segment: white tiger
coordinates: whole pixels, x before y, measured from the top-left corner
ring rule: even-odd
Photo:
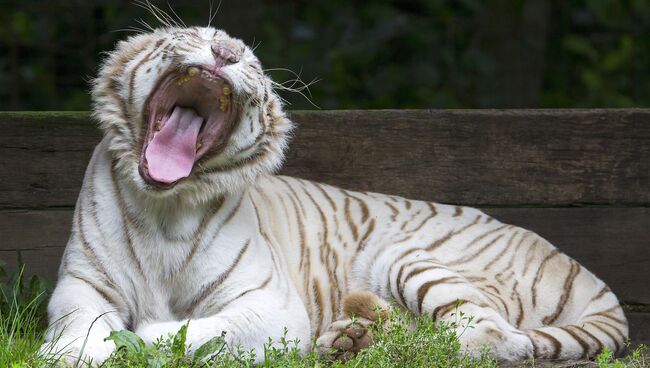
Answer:
[[[95,362],[105,361],[115,346],[103,340],[112,330],[131,329],[150,343],[189,322],[187,341],[195,348],[225,330],[227,341],[260,351],[268,337],[279,338],[287,327],[291,338],[299,338],[303,349],[308,348],[310,336],[317,336],[322,349],[333,347],[340,353],[355,352],[370,342],[363,328],[375,317],[370,308],[390,300],[416,314],[449,321],[460,299],[460,311],[475,317],[475,328],[466,330],[459,340],[470,354],[486,345],[497,359],[514,360],[528,357],[570,359],[595,356],[604,346],[619,353],[629,330],[617,298],[602,281],[533,232],[496,221],[476,209],[410,200],[381,194],[352,192],[308,181],[271,175],[281,164],[292,124],[250,47],[214,28],[181,28],[167,27],[121,41],[103,64],[92,90],[95,114],[105,134],[90,162],[76,207],[71,237],[64,253],[58,280],[48,309],[51,326],[49,341],[62,332],[54,350],[66,350],[72,358],[81,351]],[[361,316],[360,329],[350,328],[352,313]]]

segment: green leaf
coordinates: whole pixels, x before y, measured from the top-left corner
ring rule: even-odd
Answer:
[[[195,351],[194,356],[197,359],[202,359],[218,353],[223,349],[226,343],[223,335],[214,337],[207,342],[202,345]]]
[[[597,50],[583,37],[573,34],[566,36],[563,40],[563,46],[569,51],[575,54],[585,57],[590,60],[594,62],[598,59],[599,55]]]
[[[134,333],[125,329],[120,331],[112,331],[108,337],[103,340],[108,341],[110,340],[114,341],[117,350],[124,348],[130,353],[139,353],[144,349],[145,345],[144,341],[138,336]]]
[[[163,356],[159,355],[155,355],[157,356],[149,356],[147,359],[147,363],[149,368],[161,368],[165,366],[167,362],[167,359]]]
[[[186,349],[185,345],[186,341],[187,329],[189,322],[182,326],[179,330],[174,337],[171,347],[171,351],[174,357],[181,357],[185,355],[185,351]]]
[[[33,300],[38,299],[35,303],[35,307],[39,307],[46,299],[50,289],[47,281],[43,278],[34,274],[31,279],[30,278],[28,299]]]

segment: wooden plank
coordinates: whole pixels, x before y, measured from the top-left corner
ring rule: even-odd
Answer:
[[[22,211],[0,211],[0,233],[2,237],[0,241],[0,258],[6,262],[8,271],[15,271],[17,267],[17,251],[20,251],[25,265],[25,273],[29,276],[36,274],[52,281],[56,280],[57,273],[61,257],[69,236],[72,222],[72,210]]]
[[[94,147],[100,139],[100,135],[86,112],[68,112],[8,113],[0,113],[0,129],[5,129],[0,136],[0,172],[0,208],[41,207],[73,206],[79,191],[85,169]]]
[[[650,203],[650,110],[483,110],[467,111],[378,111],[318,112],[295,116],[301,124],[284,171],[291,175],[318,180],[355,189],[397,194],[412,198],[471,205],[538,204],[563,205],[581,203]]]
[[[629,336],[632,343],[632,348],[640,344],[643,344],[650,347],[650,313],[638,312],[626,312],[630,330]]]
[[[283,173],[354,189],[391,193],[413,198],[471,205],[509,205],[650,204],[650,109],[596,110],[470,110],[354,111],[297,111],[290,114],[299,125]],[[0,208],[36,208],[74,205],[85,166],[99,135],[85,113],[0,113],[0,156],[5,158],[0,165]]]
[[[486,212],[504,221],[537,231],[563,251],[575,258],[608,283],[621,299],[629,303],[650,304],[650,288],[646,287],[650,276],[650,230],[650,208],[485,208]],[[58,259],[68,238],[72,214],[72,210],[58,210],[56,211],[0,211],[0,231],[3,235],[0,241],[0,259],[7,261],[13,268],[16,249],[21,249],[27,266],[27,273],[35,273],[54,279],[59,263]]]

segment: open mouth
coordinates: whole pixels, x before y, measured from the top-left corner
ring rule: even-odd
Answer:
[[[196,66],[190,66],[182,71],[173,72],[162,78],[157,87],[149,99],[145,111],[144,117],[147,124],[139,168],[140,174],[146,182],[160,188],[166,188],[191,175],[200,160],[208,154],[212,155],[224,148],[233,124],[235,107],[232,101],[232,85],[226,76],[218,71],[210,70]]]

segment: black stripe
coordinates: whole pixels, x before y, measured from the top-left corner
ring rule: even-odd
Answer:
[[[201,288],[201,292],[193,298],[188,308],[188,314],[192,314],[198,305],[199,305],[211,294],[229,277],[231,273],[236,267],[242,259],[250,244],[251,240],[249,238],[239,251],[237,255],[229,267],[220,274],[211,282],[205,285]]]

